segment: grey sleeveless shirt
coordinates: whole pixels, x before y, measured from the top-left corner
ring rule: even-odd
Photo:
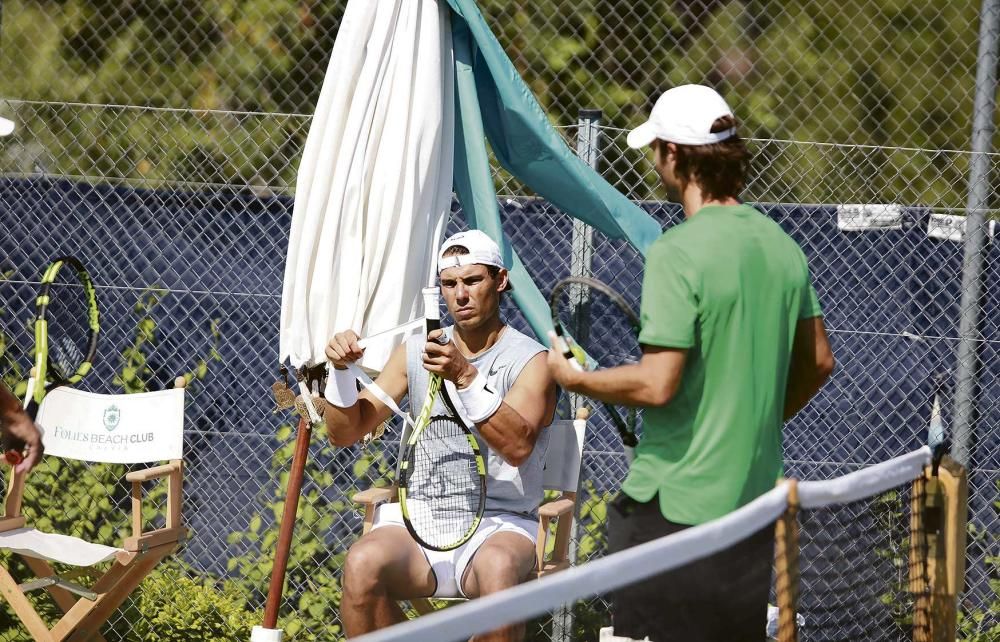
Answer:
[[[535,519],[543,496],[542,477],[545,454],[548,446],[549,434],[545,427],[541,430],[531,455],[519,467],[511,466],[492,450],[473,424],[469,427],[476,437],[483,455],[487,462],[487,496],[484,514],[511,513]],[[505,397],[528,361],[537,354],[546,350],[541,344],[508,325],[494,346],[471,359],[470,363],[486,378],[488,387]],[[429,376],[422,363],[422,351],[427,339],[422,335],[415,335],[406,340],[408,391],[411,416],[418,414],[428,386]],[[451,398],[460,413],[465,413],[451,383],[446,382],[451,391]],[[446,414],[446,409],[439,395],[432,414]],[[450,339],[454,328],[448,327],[444,331]]]

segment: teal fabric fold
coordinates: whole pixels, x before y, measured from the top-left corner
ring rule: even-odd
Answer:
[[[456,129],[455,134],[454,187],[469,226],[483,231],[499,243],[515,289],[512,296],[538,337],[545,337],[552,326],[547,303],[503,232],[485,144],[487,139],[498,162],[515,177],[561,210],[590,225],[610,238],[626,240],[644,254],[649,245],[661,235],[661,228],[653,218],[615,189],[570,150],[555,130],[486,23],[474,0],[448,0],[450,6],[455,62]]]

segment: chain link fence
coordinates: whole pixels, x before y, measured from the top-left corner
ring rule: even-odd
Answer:
[[[296,170],[345,2],[308,0],[173,1],[6,0],[0,30],[0,114],[18,122],[16,134],[0,141],[0,332],[0,370],[9,383],[24,379],[33,346],[29,323],[41,268],[54,255],[72,252],[85,260],[97,283],[104,321],[98,365],[84,386],[104,392],[161,388],[182,372],[193,377],[187,414],[185,516],[194,534],[168,566],[141,587],[102,631],[106,640],[213,639],[190,628],[191,612],[216,639],[248,639],[248,626],[259,622],[292,451],[293,416],[272,413],[281,286]],[[977,411],[970,451],[970,537],[962,639],[985,640],[1000,627],[997,560],[1000,556],[1000,415],[991,402],[999,393],[996,249],[988,241],[978,257],[986,265],[978,326],[962,333],[963,245],[974,157],[988,159],[986,218],[993,219],[997,154],[976,157],[971,150],[980,6],[975,2],[652,0],[481,0],[480,6],[520,72],[564,137],[613,184],[668,227],[682,218],[677,208],[663,201],[650,160],[625,145],[626,130],[640,122],[659,90],[687,81],[716,85],[735,108],[756,159],[745,196],[783,226],[806,250],[839,363],[833,380],[784,432],[789,476],[827,478],[907,452],[927,441],[937,399],[946,431],[956,417],[956,381],[963,371],[977,373]],[[332,449],[317,436],[310,453],[280,623],[292,640],[327,640],[339,637],[340,565],[362,522],[349,498],[355,490],[389,480],[394,468],[399,426],[369,448]],[[574,221],[497,168],[495,176],[505,229],[542,291],[581,264],[638,303],[642,260],[631,247],[593,232],[588,242],[574,244]],[[46,462],[29,482],[26,514],[56,530],[115,545],[129,526],[128,488],[116,479],[127,471]],[[585,484],[574,550],[580,563],[604,552],[604,506],[626,471],[614,428],[597,412],[585,448]],[[607,616],[604,600],[597,599],[531,624],[528,637],[589,640]],[[28,639],[6,606],[0,612],[0,640]],[[957,360],[963,338],[974,347],[981,366]],[[581,107],[602,109],[601,122],[578,119]],[[514,326],[526,326],[516,309],[503,310]],[[884,629],[880,639],[902,638],[901,630]],[[456,205],[451,229],[465,225]],[[841,204],[886,204],[865,210]]]

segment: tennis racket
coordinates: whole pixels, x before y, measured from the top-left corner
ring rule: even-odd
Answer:
[[[549,298],[551,315],[557,338],[557,347],[574,367],[583,370],[592,370],[639,362],[642,356],[638,338],[640,323],[638,317],[622,296],[610,286],[594,278],[572,276],[559,281],[554,287]],[[627,456],[631,459],[632,451],[637,443],[636,431],[637,417],[635,408],[631,408],[623,415],[621,409],[602,402],[609,417],[619,433]]]
[[[41,280],[41,288],[37,299],[34,325],[35,341],[35,359],[25,396],[25,410],[34,421],[40,404],[48,392],[59,386],[76,384],[90,372],[96,353],[99,330],[99,312],[95,287],[86,269],[78,259],[70,256],[56,258],[46,269]],[[21,463],[23,444],[5,444],[5,459],[12,464]]]
[[[479,526],[485,509],[486,487],[486,467],[477,440],[456,410],[440,376],[432,373],[429,379],[427,394],[404,448],[398,478],[398,495],[405,526],[416,541],[428,549],[438,551],[452,550],[467,542]],[[427,333],[440,328],[438,304],[438,288],[424,288],[426,327]],[[440,396],[447,411],[445,415],[433,415],[436,399]]]

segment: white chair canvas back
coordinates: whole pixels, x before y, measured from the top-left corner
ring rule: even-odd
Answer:
[[[545,463],[543,475],[543,485],[546,490],[557,490],[565,492],[577,492],[587,420],[577,419],[575,420],[555,420],[546,430],[550,431],[548,447],[545,457]]]
[[[42,429],[46,456],[55,456],[93,462],[131,464],[183,459],[184,390],[180,388],[144,393],[113,395],[96,394],[62,386],[48,393],[40,406],[36,421]]]

